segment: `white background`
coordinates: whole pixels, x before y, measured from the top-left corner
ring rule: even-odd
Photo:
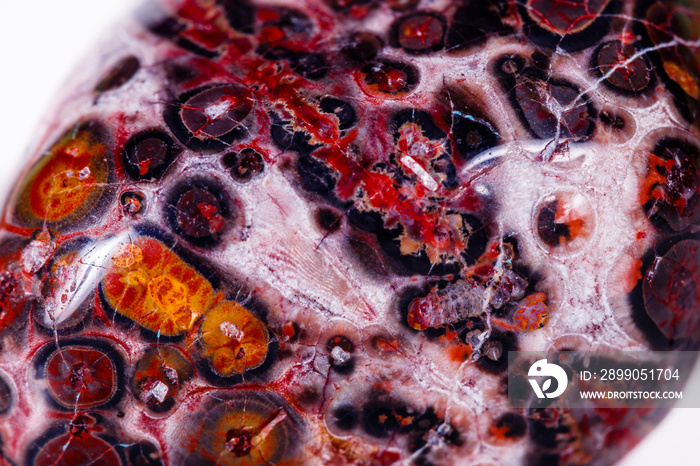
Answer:
[[[34,136],[33,131],[52,97],[59,92],[62,84],[73,70],[73,66],[89,51],[92,45],[112,23],[114,19],[122,16],[138,3],[134,0],[0,0],[0,198],[3,202],[17,172],[23,164],[25,150]],[[700,410],[690,409],[675,409],[643,443],[622,461],[623,466],[654,465],[700,464],[699,446]]]

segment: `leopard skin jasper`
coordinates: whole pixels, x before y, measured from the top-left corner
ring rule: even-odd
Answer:
[[[639,441],[665,415],[661,411],[610,409],[510,409],[504,394],[508,350],[687,350],[699,347],[700,222],[698,104],[700,96],[697,13],[686,1],[436,1],[308,0],[304,1],[164,0],[142,6],[74,77],[36,141],[31,161],[19,176],[0,224],[0,430],[4,464],[436,464],[612,464]]]

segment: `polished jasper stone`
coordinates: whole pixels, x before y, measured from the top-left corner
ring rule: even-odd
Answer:
[[[657,423],[663,413],[634,410],[509,410],[504,392],[508,350],[685,350],[698,348],[698,114],[695,12],[672,2],[552,2],[348,1],[264,2],[184,0],[144,5],[92,64],[95,76],[81,76],[53,115],[29,166],[19,179],[3,218],[0,247],[0,404],[2,453],[9,462],[36,464],[388,464],[404,460],[418,464],[606,464],[616,460]]]

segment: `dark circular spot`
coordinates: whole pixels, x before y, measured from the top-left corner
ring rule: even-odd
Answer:
[[[329,70],[329,66],[324,56],[319,53],[303,52],[296,52],[292,54],[290,61],[290,66],[295,72],[308,79],[314,81],[321,79],[326,76]]]
[[[509,83],[511,78],[522,72],[525,66],[525,61],[520,55],[504,55],[496,60],[493,65],[493,71],[498,75],[502,77],[507,78]]]
[[[253,149],[247,148],[238,153],[232,152],[225,154],[222,158],[222,162],[230,171],[231,176],[236,180],[240,182],[247,182],[262,172],[265,168],[265,163],[263,157]]]
[[[96,87],[95,92],[104,92],[115,89],[120,87],[130,80],[136,73],[140,67],[140,62],[135,56],[131,55],[122,59],[115,65],[113,67]]]
[[[445,19],[435,13],[425,12],[416,12],[400,18],[396,21],[392,27],[393,40],[394,44],[411,53],[425,53],[440,50],[444,44],[444,36],[446,25]]]
[[[181,149],[166,132],[158,129],[150,129],[138,133],[132,136],[124,146],[123,159],[125,170],[133,180],[153,179],[160,179],[168,167],[181,152]]]
[[[602,44],[594,53],[595,69],[600,77],[604,77],[604,82],[617,91],[627,94],[636,95],[649,90],[653,83],[653,71],[650,63],[644,55],[635,57],[639,50],[633,45],[628,43],[624,44],[617,40]]]
[[[169,223],[173,231],[193,244],[201,246],[209,246],[215,244],[227,230],[233,215],[231,202],[223,187],[213,182],[202,179],[195,179],[181,184],[175,189],[170,197],[166,210]]]
[[[164,117],[170,128],[178,139],[190,149],[204,151],[219,151],[230,145],[234,140],[242,138],[247,132],[243,121],[253,109],[255,99],[249,89],[238,83],[209,85],[192,90],[180,96],[178,100],[167,108]]]
[[[326,208],[320,208],[316,213],[316,219],[319,225],[324,229],[332,232],[338,230],[342,224],[342,217],[339,213],[334,210]]]
[[[254,31],[256,8],[249,0],[217,0],[216,3],[222,6],[227,20],[230,25],[234,30],[247,34],[252,34]]]
[[[120,201],[124,214],[131,216],[134,216],[142,213],[145,209],[145,200],[143,194],[138,192],[131,191],[123,192],[120,197]]]
[[[399,418],[400,414],[396,411],[405,411],[405,407],[401,406],[395,406],[390,402],[373,400],[366,403],[362,406],[361,423],[362,429],[371,436],[378,438],[386,438],[395,433],[402,427]]]
[[[359,420],[359,414],[356,408],[351,405],[342,405],[331,412],[330,419],[331,417],[331,424],[344,431],[348,431],[353,429],[356,427]]]
[[[140,442],[130,445],[128,448],[128,456],[130,464],[134,466],[161,466],[163,463],[158,447],[149,442]]]
[[[335,171],[330,168],[325,164],[311,155],[307,156],[303,155],[299,157],[297,164],[297,171],[300,177],[302,186],[304,190],[318,194],[325,197],[330,196],[334,191],[336,184]]]
[[[357,120],[355,112],[351,104],[342,100],[330,97],[325,97],[320,100],[319,107],[324,113],[333,114],[338,118],[339,123],[338,127],[341,131],[349,129],[354,126]]]
[[[535,137],[542,139],[552,139],[558,136],[566,139],[585,140],[594,132],[596,112],[589,98],[574,85],[566,81],[546,78],[538,70],[528,69],[512,78],[506,78],[502,80],[504,89],[511,92],[511,100],[523,121]],[[562,109],[560,113],[556,108]]]
[[[451,113],[452,123],[452,135],[457,153],[463,161],[467,161],[486,150],[499,144],[499,135],[495,127],[487,120],[471,114],[466,111],[456,111]]]
[[[365,63],[375,59],[378,53],[383,47],[384,45],[381,39],[375,35],[367,32],[359,32],[350,37],[347,44],[343,48],[343,52],[352,60],[359,63]]]
[[[449,50],[460,50],[482,44],[490,37],[504,35],[512,32],[512,27],[505,24],[503,20],[509,16],[508,11],[511,3],[506,0],[492,0],[488,1],[476,0],[469,0],[462,3],[460,7],[456,10],[452,18],[446,41]]]
[[[493,424],[493,428],[501,435],[506,438],[513,439],[519,438],[525,435],[527,431],[527,422],[523,416],[514,412],[508,412],[499,417]]]
[[[397,96],[411,92],[418,83],[419,77],[418,72],[413,66],[403,63],[384,60],[368,64],[362,67],[360,71],[362,73],[364,82],[370,90],[377,93]]]
[[[609,111],[601,111],[599,117],[600,121],[604,124],[618,131],[624,130],[625,126],[625,121],[623,117],[619,115],[613,113]]]
[[[534,66],[544,71],[549,71],[551,59],[550,55],[541,51],[535,51],[532,55],[532,59]]]

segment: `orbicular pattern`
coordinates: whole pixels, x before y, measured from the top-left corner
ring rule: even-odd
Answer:
[[[0,224],[0,451],[3,464],[54,465],[308,465],[612,464],[664,416],[657,410],[609,410],[592,399],[586,409],[510,409],[506,401],[509,350],[691,350],[700,347],[700,146],[698,125],[700,78],[698,11],[682,1],[444,0],[164,0],[143,6],[94,63],[100,74],[82,78],[52,117],[34,157],[17,182]]]

